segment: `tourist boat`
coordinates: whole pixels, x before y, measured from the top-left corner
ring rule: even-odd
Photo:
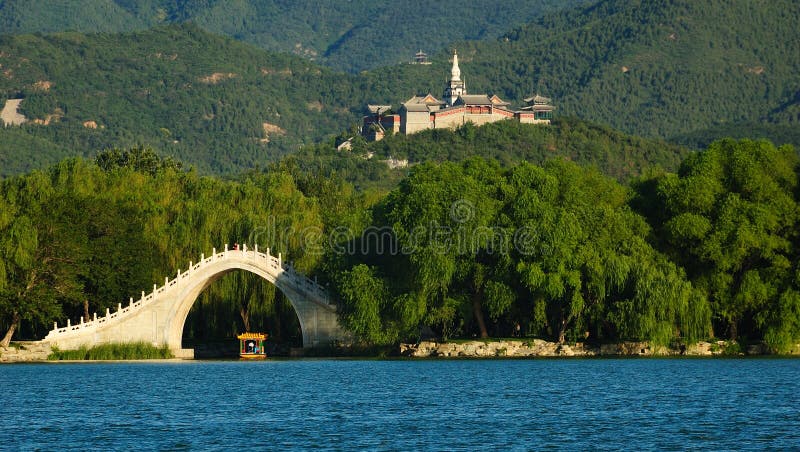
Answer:
[[[268,336],[263,333],[251,333],[247,332],[239,335],[237,337],[240,343],[240,359],[265,359],[267,358],[264,342]]]

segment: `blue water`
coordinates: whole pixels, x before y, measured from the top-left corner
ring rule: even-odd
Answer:
[[[587,359],[581,360],[469,361],[386,361],[296,360],[257,362],[203,362],[1,365],[0,370],[0,450],[122,449],[273,449],[300,448],[420,450],[641,449],[800,449],[800,360],[768,359],[633,359],[621,360]]]

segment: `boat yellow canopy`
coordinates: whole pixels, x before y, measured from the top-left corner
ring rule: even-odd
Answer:
[[[266,334],[262,333],[252,333],[248,332],[246,333],[242,333],[236,337],[240,340],[266,340],[267,336]]]
[[[237,337],[240,343],[240,357],[244,359],[262,359],[266,358],[266,349],[264,345],[267,335],[263,333],[253,333],[248,332],[238,335]]]

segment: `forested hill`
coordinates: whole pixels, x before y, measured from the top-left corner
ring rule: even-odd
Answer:
[[[73,154],[91,155],[104,148],[145,144],[208,173],[229,174],[275,161],[283,155],[337,134],[359,122],[365,103],[398,104],[415,94],[430,92],[438,96],[450,71],[446,53],[434,55],[430,66],[402,64],[353,75],[331,71],[297,56],[267,52],[247,44],[207,32],[197,25],[183,24],[121,34],[8,35],[0,37],[0,100],[23,96],[22,113],[37,122],[0,131],[0,174],[13,174],[48,165]],[[518,106],[521,99],[535,91],[552,97],[560,113],[611,126],[630,134],[675,141],[699,148],[711,139],[727,136],[767,137],[778,143],[800,144],[800,59],[795,44],[800,38],[795,25],[800,19],[800,11],[788,0],[764,3],[755,0],[644,2],[605,0],[592,6],[548,15],[495,41],[458,43],[462,74],[471,93],[493,92]]]
[[[556,99],[561,112],[608,124],[633,134],[669,138],[679,135],[688,142],[709,141],[708,128],[723,134],[766,135],[781,141],[787,138],[797,143],[800,118],[800,27],[800,8],[795,0],[709,0],[700,2],[692,0],[653,1],[604,0],[592,6],[551,14],[518,29],[498,41],[457,44],[463,72],[472,91],[498,87],[509,98],[518,98],[536,90]]]
[[[205,32],[193,24],[160,27],[146,31],[117,34],[89,34],[67,33],[0,37],[0,62],[6,70],[0,77],[0,92],[7,97],[22,97],[21,111],[30,121],[22,126],[0,129],[0,175],[11,175],[46,166],[73,155],[93,156],[102,149],[146,145],[207,173],[232,175],[256,166],[266,166],[300,147],[334,136],[359,121],[364,104],[378,100],[394,102],[420,89],[436,89],[447,72],[448,64],[444,59],[431,66],[399,65],[396,71],[377,71],[354,76],[333,72],[294,56],[269,53],[234,40]],[[545,158],[559,156],[598,166],[609,175],[623,178],[652,165],[674,170],[683,151],[662,142],[643,140],[573,119],[562,119],[550,130],[506,125],[422,134],[418,137],[395,137],[369,147],[380,157],[408,158],[413,162],[455,160],[477,155],[495,158],[506,164],[522,161],[542,162]],[[386,165],[319,151],[325,170],[346,170],[349,181],[395,182],[400,175],[385,179]],[[302,156],[319,162],[314,150]],[[327,140],[319,149],[332,149]]]
[[[406,167],[390,168],[385,162],[393,160],[393,166],[405,161],[411,166],[428,162],[459,162],[478,157],[494,160],[503,168],[508,168],[523,162],[542,164],[549,160],[568,160],[587,167],[594,167],[604,174],[625,182],[637,176],[661,170],[676,171],[681,161],[690,154],[690,149],[662,141],[631,136],[605,126],[592,124],[574,117],[559,117],[548,127],[504,121],[477,127],[469,123],[455,130],[442,129],[425,131],[412,135],[395,134],[377,142],[367,143],[359,138],[353,141],[350,151],[336,151],[333,139],[312,147],[308,147],[288,157],[276,167],[288,169],[295,174],[311,174],[318,176],[341,178],[355,185],[357,189],[378,188],[389,191],[410,171]]]
[[[367,0],[241,0],[234,2],[219,0],[196,2],[164,0],[7,0],[0,2],[0,33],[22,34],[67,31],[90,32],[121,32],[146,29],[154,26],[191,21],[206,30],[257,45],[268,50],[293,53],[337,69],[351,72],[409,61],[420,48],[428,52],[442,51],[454,40],[494,39],[511,29],[547,12],[572,6],[586,0],[474,0],[460,3],[455,11],[450,2]]]
[[[150,145],[205,172],[228,173],[265,163],[305,143],[310,143],[337,132],[356,120],[364,102],[362,92],[351,76],[327,70],[296,56],[268,53],[250,45],[206,32],[194,25],[176,25],[123,34],[77,34],[0,36],[0,102],[10,97],[22,97],[21,112],[31,121],[21,126],[0,130],[0,173],[10,174],[48,165],[74,154],[90,154],[108,147],[125,147],[137,144]]]

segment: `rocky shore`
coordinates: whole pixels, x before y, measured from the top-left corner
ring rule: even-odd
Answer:
[[[628,356],[706,356],[769,355],[768,349],[762,345],[750,345],[743,349],[736,342],[722,341],[709,342],[703,341],[683,347],[675,348],[651,345],[646,342],[629,342],[595,345],[581,343],[567,344],[560,344],[539,339],[513,339],[509,340],[481,340],[450,342],[423,341],[417,344],[400,344],[399,349],[400,356],[418,358],[512,358],[557,357]],[[0,363],[29,362],[45,362],[51,351],[50,345],[45,342],[31,342],[17,342],[7,348],[0,347]],[[796,356],[800,354],[800,343],[788,354]],[[227,356],[231,354],[210,354],[206,356],[201,353],[197,357],[212,357]]]
[[[9,347],[0,347],[0,363],[21,362],[31,362],[46,361],[48,356],[52,352],[50,345],[46,343],[37,341],[29,342],[15,342]]]
[[[597,345],[590,345],[582,343],[568,344],[560,344],[539,339],[529,340],[509,340],[454,342],[440,342],[424,341],[417,344],[400,344],[400,352],[401,356],[424,358],[442,357],[446,358],[541,357],[635,356],[706,356],[729,355],[766,355],[769,351],[761,345],[752,345],[743,350],[735,343],[726,341],[708,342],[701,342],[677,348],[653,346],[645,342],[627,342]],[[800,351],[796,346],[794,353]]]

